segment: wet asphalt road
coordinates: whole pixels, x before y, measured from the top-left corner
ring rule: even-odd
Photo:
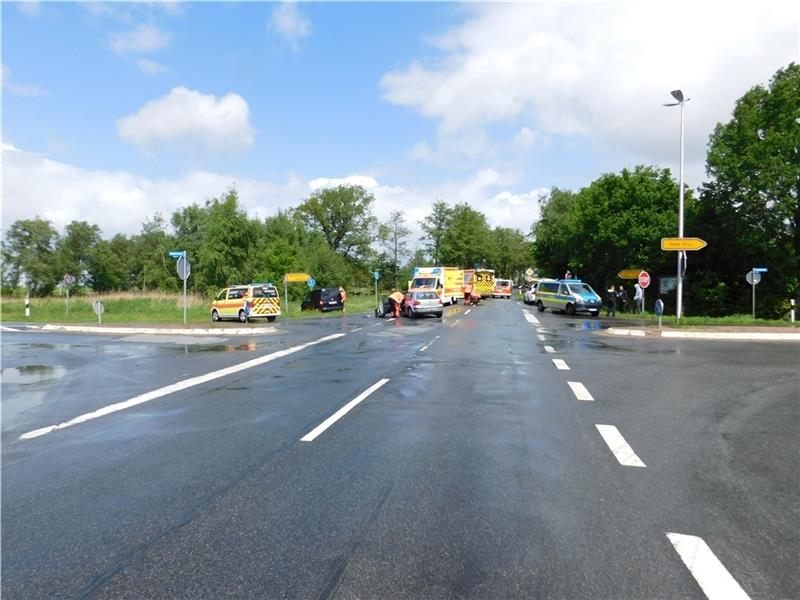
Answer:
[[[800,598],[800,478],[799,346],[794,343],[719,342],[612,338],[584,328],[588,321],[529,310],[541,323],[528,322],[516,301],[494,300],[468,312],[459,305],[442,319],[378,321],[358,315],[279,324],[281,335],[252,338],[168,338],[74,335],[35,332],[3,333],[2,434],[2,594],[3,598],[704,598],[704,593],[666,536],[670,532],[701,537],[750,598]],[[127,409],[31,439],[19,436],[180,381],[338,333],[346,335]],[[600,434],[597,424],[614,425],[646,468],[621,465]],[[389,380],[311,442],[300,439],[380,379]],[[578,401],[567,382],[581,382],[595,400]],[[552,359],[562,359],[569,370],[558,370]]]

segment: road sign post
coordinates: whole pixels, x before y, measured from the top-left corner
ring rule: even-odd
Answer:
[[[69,292],[70,286],[75,283],[75,277],[70,274],[65,274],[63,280],[66,290],[66,312],[67,318],[69,315]]]
[[[191,272],[191,265],[188,260],[187,251],[183,250],[184,251],[170,251],[169,254],[172,257],[177,259],[176,269],[179,276],[183,281],[183,323],[187,325],[187,280]]]
[[[683,280],[686,274],[687,258],[686,252],[700,250],[706,246],[707,242],[699,238],[683,236],[683,185],[681,180],[680,198],[681,198],[679,237],[675,238],[661,238],[661,251],[674,251],[678,252],[677,261],[677,294],[676,319],[679,321],[682,315],[683,285]]]
[[[373,276],[375,283],[375,285],[376,307],[380,307],[378,296],[378,289],[377,287],[378,281],[380,277],[380,273],[378,271],[374,271],[376,272],[373,272]]]
[[[767,268],[754,268],[746,274],[746,281],[751,284],[752,290],[752,319],[755,320],[756,292],[756,286],[761,280],[761,272],[767,272]]]
[[[92,307],[94,312],[98,317],[98,325],[102,325],[102,315],[104,312],[104,307],[103,303],[99,300],[94,302]]]
[[[655,302],[654,308],[659,320],[659,328],[663,327],[662,326],[662,318],[664,310],[664,304],[660,297]]]
[[[650,275],[646,271],[642,271],[638,277],[638,282],[642,290],[642,312],[646,312],[645,305],[645,291],[647,287],[649,287],[651,280]]]

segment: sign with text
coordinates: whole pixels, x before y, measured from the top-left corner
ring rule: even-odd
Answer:
[[[699,250],[707,246],[707,242],[699,238],[691,237],[684,238],[661,238],[661,251],[694,251]]]
[[[617,275],[618,278],[623,279],[638,279],[640,275],[643,271],[639,268],[631,268],[627,269],[622,269]]]
[[[285,280],[287,283],[300,282],[305,282],[311,278],[310,274],[299,272],[295,273],[287,273],[285,276]]]

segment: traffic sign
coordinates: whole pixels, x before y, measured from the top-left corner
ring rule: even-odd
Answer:
[[[191,273],[191,265],[184,255],[181,255],[178,259],[176,266],[177,273],[182,280],[187,280]]]
[[[534,273],[534,271],[530,268],[528,268],[525,272],[526,276],[528,277],[532,277]]]
[[[760,273],[764,273],[768,272],[768,268],[762,268],[764,267],[759,268],[757,267],[752,269],[755,272]]]
[[[73,275],[69,274],[65,274],[63,280],[65,285],[69,286],[74,284],[75,282],[75,278]]]
[[[307,280],[307,286],[310,288],[314,288],[315,284],[316,286],[316,280],[313,278],[311,278]]]
[[[104,312],[104,304],[99,300],[98,300],[93,303],[92,308],[93,306],[93,312],[98,316],[103,314]]]
[[[759,284],[761,280],[761,276],[760,272],[754,270],[747,273],[746,276],[746,280],[748,284],[755,285]]]
[[[294,273],[287,273],[284,280],[288,283],[297,282],[305,282],[312,278],[309,274],[300,272],[296,272]]]
[[[654,306],[656,315],[660,317],[663,315],[664,309],[664,305],[663,301],[659,298],[660,299],[657,299]]]
[[[623,279],[638,279],[641,273],[643,272],[642,269],[636,268],[630,268],[628,269],[624,269],[620,271],[617,275],[618,278]]]
[[[185,251],[169,251],[169,256],[173,258],[179,258],[185,255]]]
[[[661,250],[666,251],[694,251],[699,250],[707,246],[707,242],[699,238],[693,237],[686,237],[682,238],[661,238]]]
[[[650,275],[646,271],[642,271],[638,277],[638,282],[641,287],[645,288],[649,287],[651,280]]]
[[[373,272],[373,276],[375,280],[376,281],[380,279],[380,274],[378,271],[374,271],[376,272]]]

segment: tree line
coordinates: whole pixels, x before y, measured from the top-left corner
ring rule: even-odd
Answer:
[[[603,175],[578,191],[555,188],[540,198],[540,217],[526,233],[514,228],[490,227],[485,215],[471,206],[435,200],[428,215],[418,223],[423,234],[411,252],[411,233],[402,211],[394,211],[384,223],[373,215],[374,196],[362,187],[345,185],[315,191],[296,207],[259,220],[250,218],[241,206],[236,189],[174,212],[168,221],[159,214],[143,222],[140,233],[103,239],[98,225],[74,220],[60,234],[48,221],[38,218],[17,221],[10,226],[2,243],[2,284],[4,293],[14,292],[26,277],[34,294],[51,294],[66,272],[77,276],[75,286],[100,292],[115,290],[150,290],[177,291],[181,286],[169,250],[187,250],[193,270],[189,282],[192,291],[209,295],[230,284],[254,281],[280,283],[286,272],[302,271],[314,275],[319,285],[372,289],[372,271],[381,272],[381,288],[403,288],[414,266],[440,265],[494,268],[498,275],[522,282],[524,270],[532,266],[539,276],[560,277],[567,269],[599,289],[622,283],[615,275],[623,268],[644,268],[654,279],[649,304],[656,298],[659,278],[676,276],[676,254],[660,250],[660,238],[677,236],[679,186],[669,169],[639,166]],[[755,266],[770,269],[758,289],[760,316],[781,317],[788,308],[788,299],[800,293],[800,207],[800,66],[793,63],[775,73],[767,87],[755,86],[737,101],[730,122],[718,124],[709,139],[706,167],[708,178],[696,194],[685,189],[685,236],[706,239],[708,247],[688,255],[685,298],[686,314],[718,315],[749,312],[751,295],[744,274]],[[674,311],[674,294],[664,298]],[[292,290],[294,297],[303,293],[303,285]]]
[[[286,272],[307,272],[322,286],[372,289],[374,271],[381,273],[380,288],[403,287],[414,267],[438,264],[469,266],[493,266],[509,276],[518,275],[530,265],[531,243],[519,230],[489,226],[486,216],[465,204],[450,205],[441,200],[434,202],[431,214],[420,223],[423,233],[420,246],[412,253],[409,249],[410,232],[403,211],[394,211],[383,224],[373,215],[374,196],[361,186],[343,185],[314,192],[297,207],[260,220],[249,217],[242,207],[236,189],[230,189],[219,197],[179,209],[168,220],[158,214],[144,222],[138,235],[119,234],[103,240],[99,226],[83,221],[71,221],[60,234],[49,221],[38,218],[15,221],[10,227],[2,244],[4,294],[26,285],[33,295],[50,295],[68,272],[77,278],[71,289],[96,291],[141,290],[178,291],[182,286],[169,251],[186,250],[192,269],[188,285],[193,292],[211,295],[227,285],[252,281],[281,283]],[[305,292],[303,284],[290,289],[295,297]]]

